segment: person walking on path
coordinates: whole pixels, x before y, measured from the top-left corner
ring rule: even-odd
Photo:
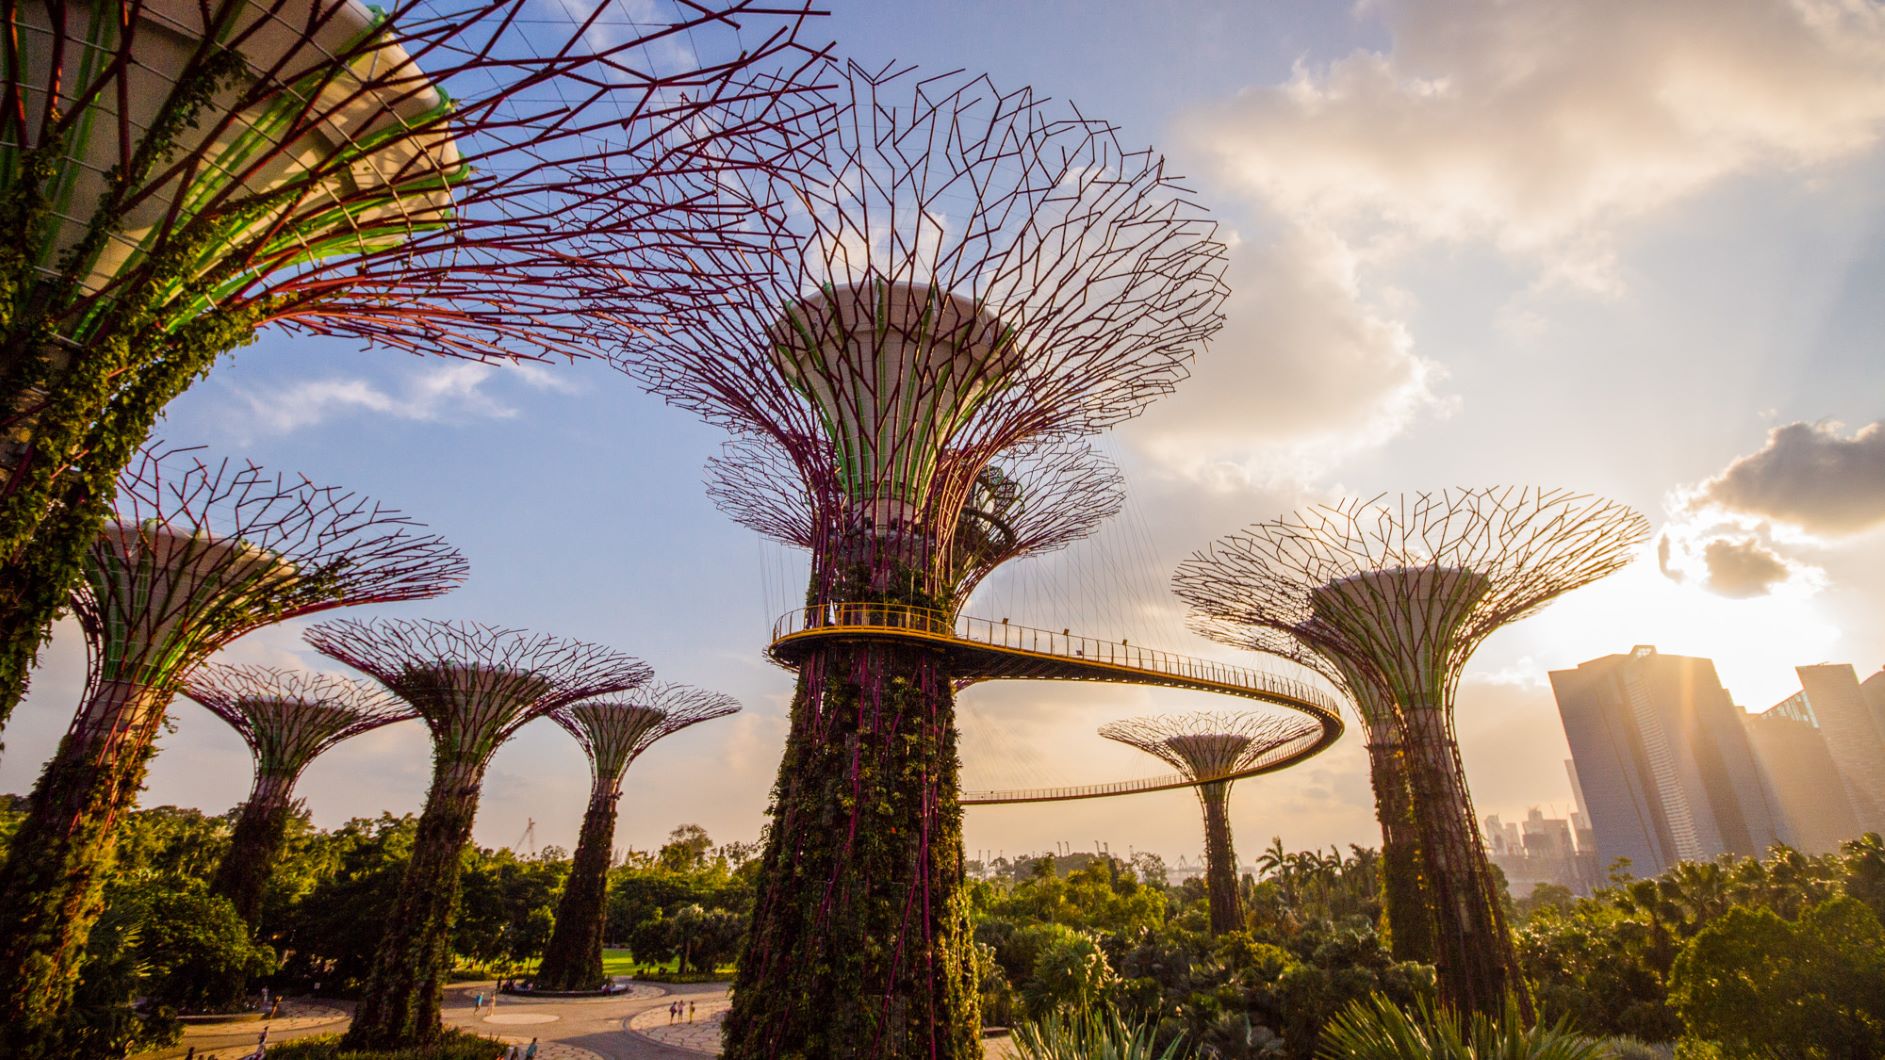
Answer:
[[[695,1019],[695,1009],[696,1003],[692,1000],[687,1001],[687,1022],[692,1023]]]
[[[484,1003],[484,995],[481,990],[474,993],[473,1017],[477,1016],[481,1013]]]
[[[537,1039],[533,1037],[525,1050],[522,1060],[536,1060],[538,1049],[538,1043]]]

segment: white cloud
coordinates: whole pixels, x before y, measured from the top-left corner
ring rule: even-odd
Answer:
[[[1192,478],[1228,484],[1270,484],[1311,478],[1349,454],[1377,446],[1401,432],[1420,412],[1451,407],[1434,392],[1441,369],[1417,355],[1408,329],[1387,306],[1370,303],[1361,293],[1357,256],[1346,243],[1324,229],[1286,226],[1269,244],[1239,244],[1232,257],[1227,327],[1194,367],[1194,375],[1172,396],[1154,404],[1131,434],[1163,466]]]
[[[1352,240],[1380,236],[1486,241],[1539,263],[1547,277],[1595,289],[1614,286],[1614,238],[1627,223],[1727,177],[1765,170],[1806,168],[1875,146],[1885,125],[1885,8],[1862,0],[1674,0],[1582,0],[1578,3],[1378,0],[1362,8],[1382,20],[1393,41],[1386,51],[1359,50],[1325,65],[1300,62],[1288,82],[1255,89],[1192,116],[1186,132],[1215,159],[1221,176],[1294,218],[1335,226]]]
[[[340,417],[363,414],[415,422],[456,422],[475,419],[506,419],[516,417],[518,410],[488,391],[493,379],[512,378],[537,391],[566,394],[580,390],[579,384],[556,369],[533,364],[494,365],[460,361],[438,361],[404,374],[389,384],[357,377],[297,380],[271,386],[230,386],[234,402],[230,409],[242,428],[255,433],[279,435],[310,428]]]

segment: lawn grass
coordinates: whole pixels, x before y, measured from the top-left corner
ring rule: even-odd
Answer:
[[[630,975],[634,969],[634,963],[631,959],[629,949],[603,949],[603,969],[606,976]]]

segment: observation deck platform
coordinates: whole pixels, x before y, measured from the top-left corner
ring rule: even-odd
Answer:
[[[1318,724],[1301,738],[1285,743],[1245,769],[1219,776],[1196,778],[1176,774],[1084,786],[962,792],[964,806],[1076,800],[1175,789],[1243,778],[1282,769],[1315,755],[1334,742],[1343,732],[1340,703],[1332,694],[1293,677],[1142,647],[904,605],[877,603],[839,603],[790,611],[775,623],[769,655],[782,665],[793,666],[820,643],[863,639],[922,644],[945,654],[957,679],[965,683],[986,680],[1086,681],[1191,690],[1262,702],[1301,713]]]

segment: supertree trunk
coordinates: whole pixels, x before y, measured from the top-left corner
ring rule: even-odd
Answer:
[[[259,928],[264,895],[293,816],[293,776],[259,774],[236,822],[229,847],[210,882],[210,893],[228,899],[253,935]],[[247,993],[248,977],[238,972],[225,977],[203,994],[214,1008],[235,1009]]]
[[[1430,963],[1434,961],[1433,920],[1428,901],[1424,867],[1405,758],[1398,729],[1392,719],[1370,723],[1368,750],[1377,817],[1382,829],[1382,895],[1386,934],[1391,951],[1397,960]]]
[[[738,974],[722,1055],[735,1058],[794,1056],[980,1057],[979,1008],[970,962],[952,684],[939,656],[922,649],[858,642],[815,649],[804,661],[793,707],[792,728],[774,791],[770,828],[751,930]]]
[[[231,844],[210,883],[211,893],[227,898],[252,932],[259,926],[263,899],[276,860],[284,843],[289,822],[293,816],[293,776],[262,774],[255,779],[251,795],[242,808],[232,834]]]
[[[452,922],[460,895],[461,853],[471,837],[485,763],[442,759],[436,763],[431,786],[396,903],[389,916],[356,1012],[342,1046],[348,1049],[403,1048],[433,1043],[440,1034],[440,990],[448,965]]]
[[[13,837],[0,873],[0,967],[0,1053],[19,1056],[41,1056],[42,1043],[68,1007],[82,965],[85,939],[101,911],[104,876],[114,852],[117,816],[130,806],[141,784],[155,732],[169,695],[127,682],[104,682],[92,693],[79,719],[41,775],[30,797],[28,814]]]
[[[558,904],[553,931],[534,981],[539,990],[579,991],[596,989],[604,983],[602,950],[608,867],[617,817],[619,793],[610,785],[595,791],[586,810],[568,881]]]
[[[1205,837],[1206,881],[1209,904],[1211,934],[1216,935],[1242,929],[1243,920],[1238,883],[1238,875],[1228,811],[1230,785],[1227,781],[1199,785],[1196,790],[1203,808]]]
[[[1522,1011],[1529,1017],[1530,1004],[1518,966],[1516,949],[1492,885],[1487,856],[1477,829],[1461,756],[1441,710],[1417,707],[1404,711],[1403,724],[1410,787],[1433,916],[1434,959],[1442,1004],[1458,1011],[1500,1015],[1508,995],[1517,995]]]

